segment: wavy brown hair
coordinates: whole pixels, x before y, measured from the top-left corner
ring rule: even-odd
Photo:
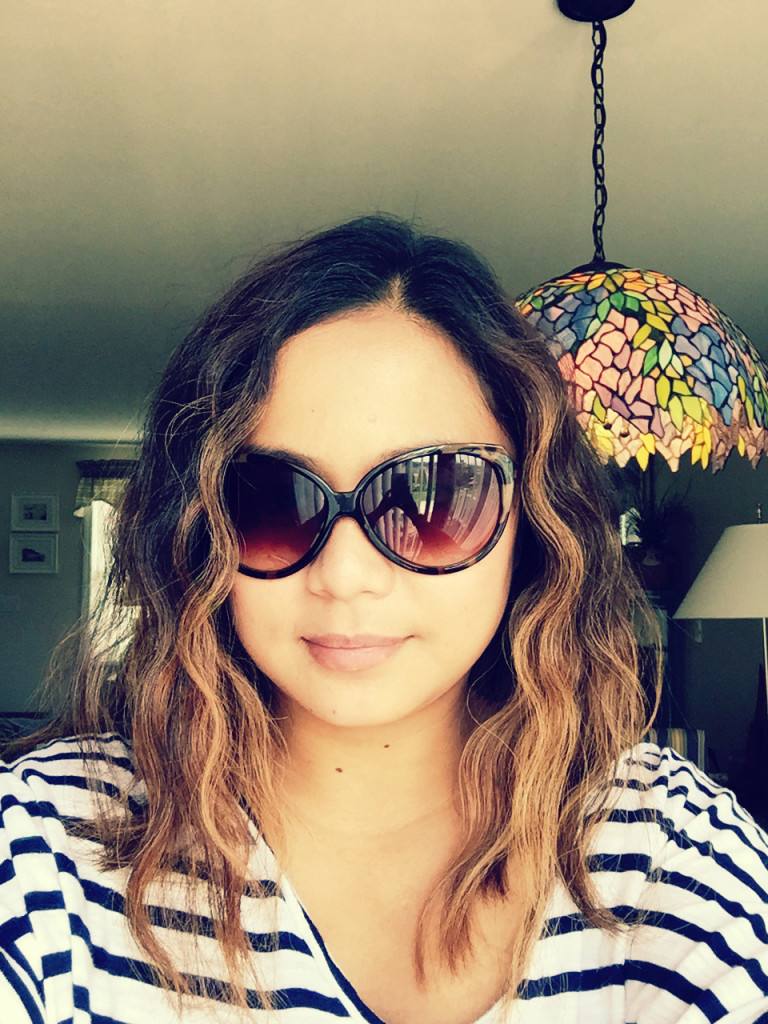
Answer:
[[[383,304],[418,317],[445,333],[477,376],[492,412],[514,444],[521,504],[512,589],[502,627],[469,676],[469,699],[477,722],[464,748],[459,783],[467,840],[424,909],[417,952],[419,964],[436,933],[438,954],[455,970],[472,944],[471,915],[478,900],[507,894],[510,864],[524,884],[524,923],[510,955],[508,993],[513,996],[522,979],[552,885],[560,879],[591,924],[614,929],[618,921],[597,899],[588,868],[589,833],[607,806],[616,764],[642,734],[646,719],[632,619],[644,601],[625,564],[599,467],[569,407],[565,385],[543,339],[522,319],[485,264],[462,244],[421,234],[395,218],[376,216],[356,220],[283,248],[254,267],[204,316],[173,355],[149,411],[141,453],[116,521],[110,595],[118,615],[133,609],[132,624],[116,672],[108,667],[113,660],[80,643],[65,709],[43,737],[119,730],[130,745],[146,795],[146,806],[126,805],[122,816],[104,814],[97,826],[108,864],[128,867],[127,914],[136,937],[168,984],[183,993],[185,980],[149,921],[147,888],[185,861],[190,885],[205,881],[211,917],[237,992],[242,996],[248,946],[239,913],[250,845],[249,817],[274,841],[280,837],[279,768],[283,751],[270,682],[247,657],[234,630],[226,601],[238,563],[237,538],[222,498],[227,467],[246,440],[272,383],[277,352],[286,340],[307,327],[344,312]]]

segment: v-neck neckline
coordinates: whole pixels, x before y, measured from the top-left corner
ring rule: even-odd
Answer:
[[[303,926],[301,937],[311,950],[313,961],[322,965],[332,977],[339,998],[354,1020],[356,1014],[358,1020],[367,1024],[388,1024],[385,1020],[378,1016],[361,998],[352,984],[332,957],[319,930],[304,907],[289,878],[279,870],[273,851],[262,835],[257,838],[268,854],[272,874],[279,888],[285,905],[297,927]],[[500,1014],[502,1000],[498,1000],[471,1024],[505,1024]]]

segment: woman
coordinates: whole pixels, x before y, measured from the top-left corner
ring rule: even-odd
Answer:
[[[125,640],[108,651],[97,624],[89,649],[79,645],[66,710],[4,774],[0,1004],[6,1021],[268,1021],[315,1024],[343,1019],[391,1024],[452,1024],[557,1021],[755,1021],[768,1012],[767,839],[731,799],[671,752],[637,745],[646,722],[631,621],[644,605],[627,572],[591,452],[568,410],[564,385],[541,339],[521,320],[485,266],[462,245],[418,234],[392,218],[354,220],[280,251],[247,274],[203,319],[173,357],[150,410],[140,459],[119,514],[112,585],[118,620],[131,622]]]

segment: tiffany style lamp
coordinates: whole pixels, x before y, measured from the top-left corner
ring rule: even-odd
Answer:
[[[768,368],[742,331],[718,308],[677,281],[655,271],[597,262],[529,290],[516,301],[522,313],[548,337],[570,391],[579,419],[599,453],[624,465],[633,457],[644,470],[652,454],[661,454],[675,471],[682,454],[690,450],[692,463],[719,469],[733,448],[756,464],[768,447]]]
[[[594,58],[591,73],[596,118],[592,157],[595,174],[594,257],[591,262],[533,288],[516,299],[520,310],[548,339],[570,390],[579,420],[599,453],[623,466],[633,458],[645,470],[653,454],[661,455],[675,471],[683,454],[690,451],[691,463],[718,470],[734,448],[754,464],[768,451],[768,366],[740,329],[716,306],[675,279],[653,270],[631,268],[605,260],[602,235],[607,200],[603,153],[605,114],[602,66],[607,34],[602,20],[625,12],[634,0],[557,0],[562,13],[576,21],[592,20]]]

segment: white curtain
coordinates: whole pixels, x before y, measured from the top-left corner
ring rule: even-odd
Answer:
[[[90,615],[103,598],[111,556],[108,539],[111,519],[114,513],[114,507],[106,501],[96,499],[75,511],[75,515],[82,519],[83,531],[82,596],[81,611],[84,616]]]
[[[78,488],[74,515],[82,519],[83,527],[83,551],[81,612],[83,616],[91,616],[104,600],[106,584],[111,563],[110,532],[115,509],[121,498],[128,478],[135,463],[129,460],[90,460],[78,462],[81,477]],[[108,647],[117,639],[117,635],[102,638]],[[128,622],[133,616],[128,614]],[[123,633],[122,627],[118,632]]]

